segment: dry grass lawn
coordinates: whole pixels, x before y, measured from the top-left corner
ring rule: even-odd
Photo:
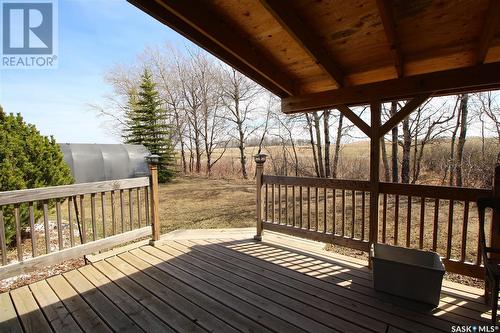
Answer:
[[[251,180],[208,179],[197,177],[176,178],[171,184],[160,185],[160,204],[159,204],[162,234],[177,229],[214,228],[228,228],[247,227],[255,225],[255,182]]]

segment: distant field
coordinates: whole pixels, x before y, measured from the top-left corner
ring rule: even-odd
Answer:
[[[464,164],[465,186],[479,187],[483,186],[481,177],[491,170],[486,170],[488,165],[493,166],[495,162],[500,146],[495,138],[486,138],[485,143],[485,160],[482,160],[481,139],[477,137],[469,137],[466,142],[464,154]],[[369,141],[358,141],[342,145],[339,157],[338,178],[367,180],[369,173]],[[421,173],[417,183],[424,184],[440,184],[443,177],[445,167],[449,162],[450,142],[448,138],[432,144],[428,144],[424,150]],[[266,162],[266,173],[284,174],[285,169],[289,175],[294,175],[294,163],[291,146],[285,147],[288,151],[286,158],[288,162],[284,164],[283,147],[279,146],[263,147],[262,152],[268,155],[268,162]],[[241,176],[241,168],[239,158],[239,150],[235,148],[228,148],[223,157],[213,168],[212,173],[213,178],[237,178]],[[310,145],[296,147],[299,163],[299,176],[315,176],[312,154],[312,149]],[[246,147],[247,169],[249,176],[254,173],[255,164],[252,157],[257,153],[258,147]],[[222,150],[216,150],[213,154],[212,160],[217,159]],[[387,154],[390,154],[391,148],[390,142],[386,141]],[[205,159],[202,157],[202,173],[205,173]],[[401,163],[402,148],[399,146],[399,159]],[[384,171],[381,160],[381,180]],[[331,158],[333,162],[333,144],[331,150]],[[412,149],[411,156],[412,162],[414,158]],[[287,168],[282,167],[286,164]]]

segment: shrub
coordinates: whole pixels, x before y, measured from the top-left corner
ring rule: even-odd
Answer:
[[[73,180],[69,167],[64,161],[62,152],[53,137],[42,136],[34,125],[27,124],[20,114],[6,114],[0,106],[0,191],[7,191],[70,184]],[[7,242],[11,243],[15,237],[15,225],[12,206],[4,207],[5,234]],[[23,231],[28,224],[28,209],[23,204],[20,208],[21,225]]]

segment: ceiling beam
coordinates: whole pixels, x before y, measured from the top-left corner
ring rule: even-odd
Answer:
[[[378,99],[384,102],[395,100],[409,99],[415,96],[427,93],[439,96],[468,92],[500,89],[500,62],[450,70],[410,76],[378,82],[336,89],[322,92],[288,97],[282,99],[282,112],[287,113],[293,113],[336,108],[340,105],[362,105]]]
[[[202,2],[191,0],[176,1],[172,0],[159,0],[153,1],[127,0],[132,4],[164,23],[193,42],[227,63],[257,82],[272,92],[281,97],[291,96],[295,93],[294,80],[290,76],[279,70],[280,66],[275,65],[267,56],[249,43],[247,39],[236,33],[234,29],[227,25],[221,17],[214,13]],[[212,18],[207,21],[207,17]]]
[[[500,21],[500,0],[490,0],[488,8],[486,12],[485,24],[482,31],[478,44],[476,61],[479,65],[484,62],[490,45]]]
[[[335,107],[347,118],[365,134],[369,137],[371,136],[371,129],[369,125],[364,121],[347,106],[343,105],[338,105],[340,106]]]
[[[397,126],[401,121],[407,117],[425,102],[431,95],[427,93],[425,94],[419,95],[408,101],[401,109],[401,110],[396,113],[382,125],[380,130],[378,134],[381,137],[385,135],[389,131],[393,128]]]
[[[393,11],[389,0],[376,0],[379,13],[383,26],[386,37],[390,48],[394,63],[395,68],[397,73],[397,77],[401,77],[404,75],[403,68],[403,58],[402,53],[396,33],[395,24],[393,15]]]
[[[335,62],[325,47],[322,41],[315,32],[310,29],[301,19],[287,1],[279,0],[261,0],[261,2],[264,6],[288,33],[316,62],[335,82],[339,88],[343,86],[345,78],[343,72]]]

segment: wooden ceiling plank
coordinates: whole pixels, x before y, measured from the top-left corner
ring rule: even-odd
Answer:
[[[307,26],[296,13],[288,2],[280,0],[261,0],[261,2],[264,6],[288,33],[317,63],[333,80],[337,85],[339,87],[343,86],[345,78],[343,72],[340,68],[334,61],[332,57],[329,53],[316,33]]]
[[[196,30],[231,55],[264,77],[289,95],[295,94],[296,90],[294,83],[295,80],[287,74],[281,71],[280,66],[276,64],[264,53],[251,44],[248,39],[237,33],[235,29],[225,23],[223,19],[216,13],[204,2],[193,0],[154,0],[164,8],[165,12],[169,12],[177,17]],[[134,3],[142,3],[142,1],[136,0],[128,0]]]
[[[394,100],[408,99],[418,95],[428,93],[438,96],[477,91],[491,90],[500,88],[500,63],[498,62],[456,69],[398,78],[384,81],[348,87],[316,93],[287,97],[282,99],[282,112],[287,113],[294,113],[335,108],[340,105],[362,105],[378,99],[384,102]]]
[[[177,32],[187,38],[215,56],[222,59],[231,66],[237,69],[242,73],[260,84],[265,88],[278,96],[283,97],[289,96],[290,94],[262,75],[241,61],[199,32],[174,15],[164,10],[164,8],[155,2],[146,2],[139,0],[127,0],[131,3],[143,11],[148,13],[157,20],[170,27]]]
[[[425,94],[419,95],[408,101],[402,108],[382,125],[380,130],[378,134],[379,134],[380,138],[393,128],[398,125],[401,121],[407,117],[426,101],[432,94],[427,93]]]
[[[494,38],[495,32],[500,20],[500,0],[490,0],[486,16],[484,27],[479,40],[477,52],[477,63],[479,64],[484,63],[487,54],[492,40]]]
[[[395,27],[395,23],[392,8],[389,0],[377,0],[377,5],[383,26],[384,30],[393,58],[394,64],[398,78],[404,76],[403,67],[403,57],[401,49],[398,40]]]
[[[371,129],[369,125],[365,122],[347,106],[345,105],[340,105],[336,107],[336,108],[347,118],[365,134],[369,137],[370,137],[371,133]]]

